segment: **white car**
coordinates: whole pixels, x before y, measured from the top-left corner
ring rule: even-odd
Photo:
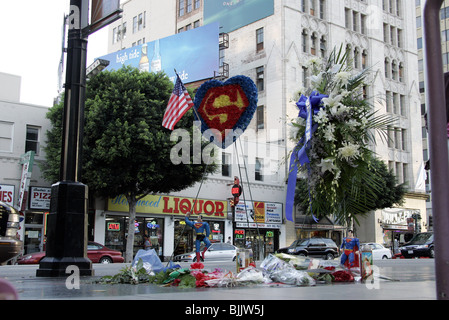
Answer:
[[[360,246],[368,245],[372,250],[373,254],[373,260],[391,259],[392,258],[392,254],[390,249],[388,249],[381,245],[376,243],[365,243]]]
[[[227,243],[212,243],[211,245],[205,253],[205,261],[235,261],[237,249],[235,246]],[[196,262],[196,255],[195,251],[190,253],[186,253],[175,256],[175,261],[191,261]],[[202,247],[201,250],[202,252]]]

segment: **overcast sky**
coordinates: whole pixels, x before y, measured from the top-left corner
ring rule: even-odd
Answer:
[[[58,91],[58,66],[61,55],[63,18],[69,11],[70,0],[2,0],[0,6],[1,45],[0,54],[0,72],[21,76],[22,83],[21,88],[21,102],[51,107]],[[95,58],[107,54],[107,26],[88,37],[87,65],[91,64]]]

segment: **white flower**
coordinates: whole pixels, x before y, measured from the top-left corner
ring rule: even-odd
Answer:
[[[331,142],[335,140],[334,133],[335,129],[335,125],[334,124],[330,124],[326,127],[324,137],[326,140]]]
[[[319,85],[322,81],[323,72],[322,74],[322,72],[317,75],[313,75],[309,77],[309,78],[311,82],[312,87],[315,88],[319,86]]]
[[[352,75],[348,72],[343,71],[338,73],[335,76],[337,81],[340,81],[342,85],[347,85],[351,76]]]
[[[310,67],[321,66],[322,62],[322,59],[319,57],[313,57],[309,59],[306,63],[306,67]]]
[[[334,163],[335,158],[329,157],[328,158],[322,159],[321,160],[320,164],[317,164],[318,167],[321,167],[321,172],[323,172],[323,173],[327,171],[334,172],[337,168]]]
[[[327,122],[328,121],[327,114],[325,110],[326,109],[320,109],[318,113],[314,117],[314,121],[320,124],[323,124]]]
[[[350,119],[347,123],[348,126],[352,128],[354,128],[358,126],[360,126],[360,124],[357,120],[353,119]]]
[[[323,98],[322,101],[324,105],[325,106],[330,107],[334,107],[339,105],[341,100],[342,100],[343,96],[341,95],[332,95],[327,98]]]
[[[359,155],[359,146],[355,144],[353,144],[349,142],[343,142],[343,147],[339,148],[338,151],[338,156],[342,159],[347,160],[347,161],[358,157]]]

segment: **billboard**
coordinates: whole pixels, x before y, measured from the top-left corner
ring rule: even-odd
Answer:
[[[204,24],[207,24],[215,22],[219,22],[220,26],[220,32],[228,33],[242,27],[259,20],[274,14],[274,0],[229,0],[225,1],[221,0],[204,0]]]
[[[153,72],[164,71],[170,78],[174,82],[176,78],[175,68],[184,83],[188,83],[210,78],[214,77],[214,71],[219,71],[219,46],[218,23],[214,23],[201,27],[150,42],[139,45],[103,56],[98,58],[110,61],[108,67],[104,70],[118,70],[124,65],[129,65],[138,68],[143,71],[149,71]]]

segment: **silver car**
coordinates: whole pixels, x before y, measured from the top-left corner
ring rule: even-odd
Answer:
[[[205,261],[235,261],[237,251],[237,247],[233,245],[226,243],[212,243],[211,245],[205,253]],[[175,256],[175,261],[189,261],[196,262],[196,252],[189,252],[191,253],[186,253]]]
[[[390,249],[386,248],[383,246],[377,243],[365,243],[361,245],[362,248],[365,244],[366,245],[372,250],[373,256],[373,260],[391,259],[392,258],[392,254]]]

